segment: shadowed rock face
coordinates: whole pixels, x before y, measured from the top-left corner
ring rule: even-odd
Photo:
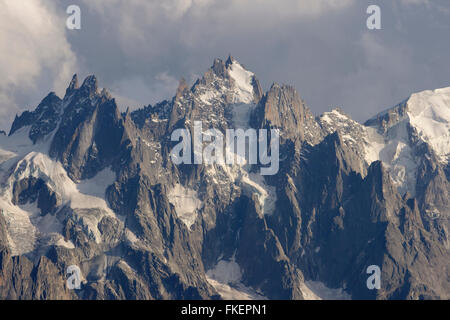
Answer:
[[[35,265],[25,257],[21,256],[12,257],[7,249],[0,251],[0,290],[2,295],[2,299],[13,300],[56,300],[54,299],[63,300],[73,299],[77,297],[67,289],[65,280],[55,265],[46,257],[43,255]]]
[[[51,132],[56,128],[61,110],[61,99],[52,92],[45,98],[42,101],[33,112],[25,111],[19,118],[17,115],[13,123],[9,134],[10,136],[20,129],[26,126],[31,126],[29,130],[29,138],[35,143]]]
[[[23,179],[15,182],[13,189],[12,203],[16,205],[24,205],[28,203],[36,202],[38,207],[41,211],[42,216],[48,213],[53,213],[56,211],[57,207],[61,205],[61,200],[58,194],[53,191],[42,179],[38,178],[30,177],[32,178]]]
[[[311,144],[317,144],[323,138],[323,134],[312,114],[293,87],[286,85],[273,84],[268,92],[262,98],[258,106],[254,112],[255,126],[260,127],[268,127],[280,129],[283,134],[282,140],[300,141],[301,142],[306,141]]]
[[[119,154],[121,142],[124,134],[123,120],[114,101],[105,90],[98,94],[97,87],[97,81],[94,76],[89,76],[79,89],[68,89],[68,95],[65,99],[65,107],[61,117],[59,126],[56,132],[50,148],[50,156],[57,158],[64,166],[73,180],[90,178],[107,166],[112,164],[113,159]]]
[[[75,75],[62,99],[50,93],[35,110],[16,117],[8,139],[18,139],[19,133],[26,130],[31,146],[11,159],[8,153],[0,168],[3,177],[0,220],[0,299],[216,299],[222,296],[216,281],[240,294],[262,295],[270,299],[302,299],[309,296],[305,283],[318,280],[330,289],[341,288],[354,299],[449,299],[449,262],[448,218],[449,198],[448,163],[442,163],[428,143],[422,143],[412,123],[406,126],[416,172],[415,194],[400,192],[392,176],[395,164],[366,157],[372,142],[368,127],[378,134],[394,135],[396,125],[406,119],[406,102],[361,126],[339,111],[315,118],[293,87],[275,84],[264,94],[256,77],[230,56],[225,62],[217,58],[210,69],[190,88],[183,79],[173,99],[130,112],[121,113],[112,97],[104,90],[99,92],[96,77],[88,76],[80,87]],[[204,128],[228,129],[245,122],[248,127],[280,130],[280,169],[277,175],[254,178],[258,165],[249,168],[236,166],[174,165],[170,160],[171,134],[175,128],[190,128],[201,119]],[[381,290],[368,290],[366,268],[377,264],[381,270]],[[81,290],[67,289],[67,267],[77,265],[81,271]],[[29,152],[45,154],[43,162],[32,162],[35,157],[25,158]],[[274,211],[265,210],[273,202]],[[377,143],[390,143],[378,138]]]

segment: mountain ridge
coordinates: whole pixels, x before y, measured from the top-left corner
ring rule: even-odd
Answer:
[[[190,87],[182,80],[173,99],[132,111],[120,112],[112,96],[104,89],[99,93],[96,76],[87,76],[80,87],[75,74],[62,99],[50,93],[33,112],[26,111],[14,120],[8,137],[0,137],[1,208],[0,225],[1,277],[9,280],[15,273],[20,281],[0,284],[0,298],[45,299],[39,288],[48,286],[50,299],[212,299],[232,296],[277,299],[297,299],[328,296],[321,291],[333,287],[336,298],[371,299],[449,299],[449,280],[436,280],[449,273],[448,211],[450,186],[445,163],[419,122],[407,122],[402,104],[362,125],[337,109],[315,117],[292,86],[275,84],[264,93],[255,75],[230,56],[226,61],[215,59],[211,68]],[[178,128],[192,128],[195,121],[202,121],[204,128],[216,128],[223,131],[229,128],[260,128],[280,130],[280,172],[273,176],[258,176],[255,171],[259,165],[174,165],[170,160],[171,132]],[[63,279],[70,264],[79,265],[83,275],[82,290],[70,291]],[[365,268],[373,263],[380,266],[383,280],[381,291],[367,290]],[[42,278],[32,278],[36,271],[17,275],[21,268],[42,270]],[[410,101],[425,107],[429,92]],[[450,103],[430,97],[433,103],[450,109]],[[446,112],[439,119],[445,124]]]

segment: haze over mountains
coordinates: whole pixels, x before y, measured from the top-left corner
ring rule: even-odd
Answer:
[[[449,263],[450,87],[412,94],[408,99],[361,124],[337,108],[315,118],[295,89],[287,85],[274,84],[264,93],[256,76],[230,56],[226,61],[215,59],[212,66],[191,87],[182,80],[173,99],[122,114],[106,89],[100,90],[95,76],[88,76],[80,86],[75,75],[62,98],[51,93],[32,111],[27,111],[16,117],[8,135],[0,135],[0,298],[5,299],[311,299],[450,299]],[[203,129],[251,128],[280,129],[280,171],[274,176],[259,176],[259,165],[175,165],[170,161],[171,133],[178,128],[192,128],[194,121],[202,121]],[[65,272],[70,264],[79,266],[83,275],[82,290],[68,290]],[[381,290],[368,290],[366,268],[377,264],[381,269]]]

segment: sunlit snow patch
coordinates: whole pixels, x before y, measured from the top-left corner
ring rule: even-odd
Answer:
[[[169,191],[168,196],[169,202],[174,205],[175,209],[177,215],[186,226],[190,229],[193,224],[194,224],[197,217],[198,210],[202,208],[203,204],[201,200],[198,199],[196,191],[188,188],[186,188],[179,184],[177,184]]]
[[[220,260],[215,267],[207,272],[206,274],[208,282],[212,285],[224,300],[263,300],[267,298],[258,293],[252,288],[244,286],[241,281],[242,277],[242,272],[239,265],[234,260],[230,261]]]
[[[254,100],[253,93],[253,87],[252,83],[254,75],[253,73],[247,70],[240,65],[237,61],[233,60],[232,64],[230,65],[229,74],[232,79],[234,79],[236,88],[234,92],[235,96],[234,98],[234,102],[239,103],[239,102],[244,103],[250,103]]]
[[[329,288],[325,286],[326,285],[319,281],[305,281],[301,288],[303,295],[306,300],[351,300],[351,296],[345,292],[342,288],[334,289]]]
[[[72,248],[73,244],[62,237],[62,226],[56,215],[47,215],[42,217],[38,208],[36,202],[18,206],[12,203],[12,193],[15,182],[32,177],[42,179],[57,194],[61,197],[61,207],[66,206],[74,209],[72,218],[81,222],[97,242],[101,241],[97,225],[103,216],[107,215],[117,217],[109,207],[105,198],[105,189],[115,181],[115,174],[109,167],[98,173],[94,178],[76,183],[71,180],[60,163],[48,157],[46,153],[48,150],[51,136],[34,145],[28,138],[29,126],[21,129],[10,137],[0,137],[0,154],[1,158],[0,165],[2,188],[0,192],[0,206],[8,226],[8,241],[14,256],[35,250],[36,241]],[[95,214],[90,214],[88,210],[94,210]]]
[[[257,197],[263,213],[269,215],[273,213],[275,209],[276,199],[277,201],[276,189],[274,186],[270,186],[265,183],[264,176],[257,174],[253,173],[247,174],[245,171],[241,179],[242,185],[245,193],[249,196],[255,193]]]
[[[440,160],[444,162],[448,161],[450,156],[450,87],[440,89],[423,91],[412,95],[407,102],[407,110],[411,125],[417,129],[419,137],[430,145],[436,153]]]

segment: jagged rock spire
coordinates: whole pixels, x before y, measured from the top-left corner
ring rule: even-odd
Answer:
[[[78,79],[77,74],[74,74],[70,83],[67,89],[66,88],[66,93],[65,95],[67,96],[79,88],[78,81]]]
[[[221,59],[217,58],[216,58],[213,63],[212,69],[217,76],[222,77],[222,78],[226,76],[226,66],[224,62]]]
[[[176,94],[176,99],[180,98],[184,93],[187,89],[188,91],[188,86],[186,80],[182,77],[179,82],[179,83]]]
[[[230,53],[227,59],[225,65],[226,63],[226,67],[228,67],[230,65],[235,61],[236,61],[231,55]]]
[[[91,93],[91,91],[96,92],[98,88],[98,84],[97,79],[95,76],[96,75],[90,75],[86,77],[81,87],[81,89],[88,89]]]

